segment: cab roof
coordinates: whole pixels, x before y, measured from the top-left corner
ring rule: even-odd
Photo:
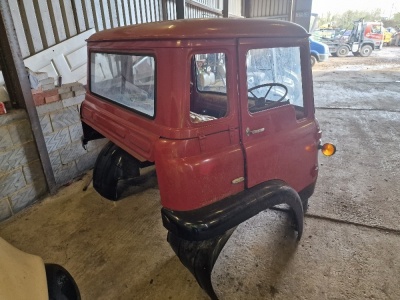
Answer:
[[[127,26],[106,30],[93,34],[87,42],[110,41],[146,40],[165,39],[210,39],[249,37],[308,37],[309,35],[304,28],[297,24],[285,21],[256,18],[218,18],[212,19],[191,19],[167,21],[149,23]]]

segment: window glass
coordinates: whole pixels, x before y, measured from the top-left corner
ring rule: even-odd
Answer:
[[[192,59],[192,73],[191,88],[190,111],[190,118],[193,123],[197,123],[214,120],[223,117],[227,114],[227,97],[226,74],[226,62],[224,53],[203,53],[194,55]]]
[[[300,57],[300,47],[289,47],[287,48],[275,48],[253,49],[248,51],[246,59],[248,95],[248,105],[250,113],[254,113],[282,105],[294,105],[296,112],[297,119],[304,117],[304,111]]]
[[[200,91],[209,91],[221,93],[226,94],[226,76],[225,61],[225,57],[223,53],[209,53],[207,54],[199,54],[195,55],[196,66],[197,89]]]
[[[378,33],[376,34],[382,33],[381,26],[379,25],[372,25],[371,29],[371,33]]]
[[[98,53],[91,53],[91,68],[90,72],[91,76],[90,81],[91,92],[117,103],[123,106],[137,111],[151,117],[155,116],[155,87],[154,83],[155,71],[155,60],[153,56],[122,54]]]

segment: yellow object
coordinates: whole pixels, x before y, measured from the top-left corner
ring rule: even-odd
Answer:
[[[384,38],[383,42],[385,46],[386,45],[390,44],[391,39],[392,37],[392,33],[391,33],[385,29],[384,30]]]
[[[14,247],[1,238],[0,239],[0,299],[4,300],[31,299],[39,300],[44,299],[48,299],[48,295],[46,275],[44,264],[42,259],[37,256],[25,253]]]
[[[336,148],[333,144],[329,143],[325,143],[321,148],[322,153],[326,156],[331,156],[336,153]]]

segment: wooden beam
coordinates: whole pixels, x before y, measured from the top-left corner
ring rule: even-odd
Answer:
[[[7,88],[11,96],[15,98],[20,108],[25,108],[28,114],[29,120],[43,170],[50,193],[53,194],[57,191],[57,187],[49,156],[36,108],[33,99],[28,74],[25,68],[17,38],[15,29],[8,1],[0,1],[0,37],[0,52],[2,67],[4,64],[4,76]]]

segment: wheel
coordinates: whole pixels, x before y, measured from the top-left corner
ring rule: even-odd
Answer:
[[[339,46],[336,53],[338,57],[344,57],[348,55],[349,51],[348,47],[344,46],[340,46],[340,48]]]
[[[255,86],[249,89],[248,90],[249,93],[258,100],[260,99],[264,101],[268,100],[267,97],[273,87],[279,87],[283,89],[284,91],[284,95],[279,98],[278,100],[274,100],[274,102],[280,102],[284,100],[288,92],[288,90],[286,86],[282,84],[278,83],[265,83],[267,84],[263,84]],[[264,87],[269,87],[269,88],[263,97],[257,97],[253,92],[254,90],[259,89]]]
[[[360,52],[359,52],[362,57],[367,57],[371,54],[373,50],[371,46],[369,45],[364,45],[360,50]]]
[[[75,281],[68,271],[61,266],[56,264],[45,264],[46,277],[48,286],[49,299],[81,300],[80,293]]]
[[[317,60],[315,56],[311,55],[310,58],[312,68],[317,62]]]

